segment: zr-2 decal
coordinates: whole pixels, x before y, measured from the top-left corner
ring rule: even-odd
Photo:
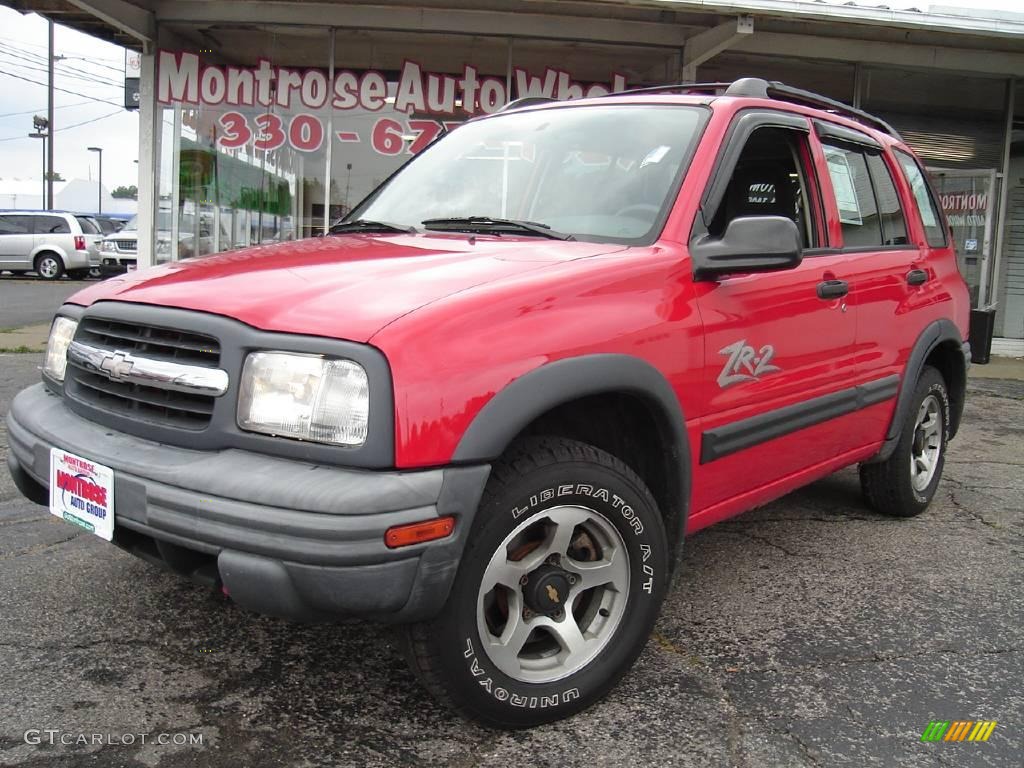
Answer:
[[[768,344],[764,345],[758,350],[747,344],[744,338],[719,350],[719,354],[728,355],[728,360],[717,378],[718,385],[723,389],[734,384],[752,381],[758,381],[763,374],[780,371],[781,368],[771,363],[775,353],[773,345]]]

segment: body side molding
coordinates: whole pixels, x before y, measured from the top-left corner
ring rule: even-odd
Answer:
[[[899,376],[893,375],[872,381],[724,425],[702,433],[701,463],[705,464],[759,444],[856,411],[892,398],[896,395],[899,385]]]

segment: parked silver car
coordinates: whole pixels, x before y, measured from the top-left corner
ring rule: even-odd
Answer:
[[[75,280],[84,278],[99,267],[102,235],[97,226],[86,217],[61,211],[0,210],[0,269],[18,274],[33,271],[43,280],[57,280],[66,273]]]

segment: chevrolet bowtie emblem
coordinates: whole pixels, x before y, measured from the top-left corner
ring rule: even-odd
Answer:
[[[555,603],[560,603],[558,591],[550,584],[545,587],[550,600]]]
[[[134,366],[134,361],[130,356],[120,351],[106,355],[100,364],[99,369],[103,373],[111,380],[118,381],[125,379],[131,372]]]

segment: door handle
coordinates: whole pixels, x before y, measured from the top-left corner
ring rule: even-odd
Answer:
[[[822,299],[836,299],[841,298],[847,295],[849,291],[849,287],[847,281],[832,279],[820,282],[817,286],[817,296]]]
[[[924,284],[928,279],[928,274],[925,270],[919,269],[914,269],[907,273],[906,278],[907,283],[912,286],[919,286]]]

